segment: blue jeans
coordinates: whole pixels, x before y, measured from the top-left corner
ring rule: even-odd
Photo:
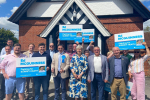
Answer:
[[[92,82],[91,80],[91,100],[96,100],[96,92],[98,86],[98,93],[99,97],[98,100],[104,100],[104,81],[102,79],[102,75],[100,74],[94,73],[94,78]]]
[[[40,88],[42,84],[43,92],[43,100],[47,100],[48,98],[48,76],[41,76],[39,77],[33,77],[34,84],[35,88],[35,100],[39,100],[40,94]]]
[[[61,83],[62,95],[62,100],[66,100],[66,79],[62,79],[61,77],[61,73],[60,75],[59,71],[56,77],[54,77],[55,91],[55,96],[54,100],[59,100],[59,98],[60,92],[59,94],[60,90],[60,85]]]

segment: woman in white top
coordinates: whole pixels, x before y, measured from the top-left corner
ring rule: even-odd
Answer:
[[[128,71],[129,71],[129,76],[132,82],[133,82],[133,86],[131,92],[132,100],[145,100],[145,76],[144,67],[144,63],[148,58],[149,56],[150,58],[150,52],[148,47],[147,46],[146,42],[143,42],[143,46],[144,44],[146,49],[147,54],[143,57],[140,56],[140,50],[134,50],[134,56],[131,60]]]

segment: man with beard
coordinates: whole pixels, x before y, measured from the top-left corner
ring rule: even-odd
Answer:
[[[24,100],[25,83],[25,78],[16,78],[16,64],[17,58],[26,58],[26,56],[22,54],[21,53],[21,45],[18,43],[17,42],[14,46],[14,53],[12,54],[7,55],[2,62],[0,66],[0,69],[2,69],[2,72],[5,79],[5,86],[6,100],[11,100],[12,94],[15,88],[15,86],[18,91],[19,98],[20,100]]]

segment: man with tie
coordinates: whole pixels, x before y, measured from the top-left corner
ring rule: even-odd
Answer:
[[[68,71],[70,59],[68,54],[64,52],[64,50],[63,45],[58,45],[58,50],[59,52],[54,54],[52,62],[51,67],[52,76],[54,77],[55,91],[55,96],[54,100],[59,100],[60,85],[61,83],[62,95],[62,100],[66,100],[66,79],[69,75]]]

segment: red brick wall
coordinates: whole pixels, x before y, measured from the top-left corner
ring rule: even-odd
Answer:
[[[46,45],[46,39],[42,38],[38,36],[36,35],[38,35],[44,30],[46,26],[49,22],[51,20],[20,20],[19,23],[19,42],[22,46],[22,51],[24,51],[28,50],[28,44],[33,43],[35,44],[35,49],[37,52],[38,48],[38,44],[41,43],[45,43]]]
[[[113,34],[113,35],[106,40],[106,51],[108,51],[112,49],[113,46],[114,48],[114,34],[116,34],[128,32],[143,30],[143,18],[141,17],[124,17],[120,18],[99,18],[99,19],[110,33]]]

